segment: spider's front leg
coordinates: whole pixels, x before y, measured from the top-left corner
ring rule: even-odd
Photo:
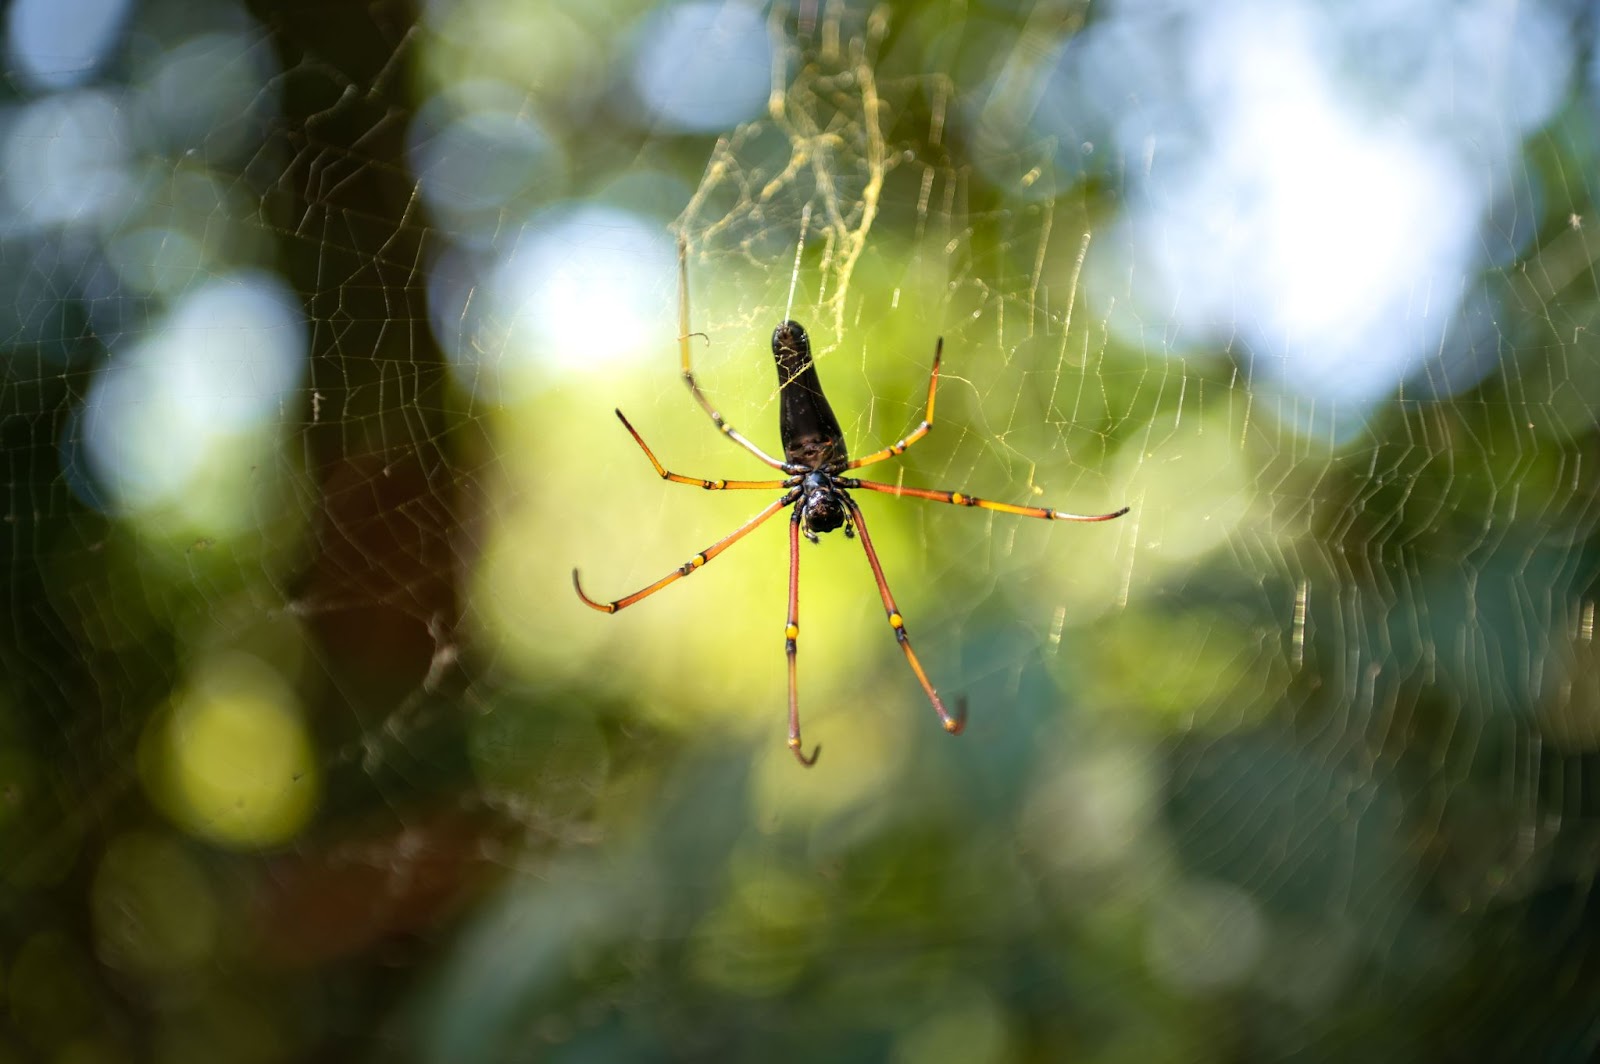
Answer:
[[[779,488],[791,488],[799,482],[799,476],[792,474],[783,481],[749,481],[745,480],[709,479],[683,475],[667,470],[657,458],[639,433],[620,410],[616,408],[615,413],[621,423],[642,450],[659,476],[668,481],[701,487],[707,490],[769,490]]]

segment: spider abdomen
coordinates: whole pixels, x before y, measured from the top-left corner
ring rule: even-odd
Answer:
[[[810,351],[808,334],[798,322],[784,321],[773,331],[772,350],[778,371],[780,394],[780,433],[788,463],[816,469],[848,462],[848,454],[841,428],[825,396]]]

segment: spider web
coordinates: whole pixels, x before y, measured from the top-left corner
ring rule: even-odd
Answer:
[[[1563,3],[1391,12],[1122,3],[1004,9],[697,6],[582,14],[477,3],[125,8],[42,50],[25,3],[9,21],[3,243],[6,631],[0,721],[2,1055],[270,1060],[373,1053],[429,1060],[850,1055],[915,1059],[1588,1059],[1600,1040],[1593,928],[1600,697],[1594,648],[1593,19]],[[684,241],[695,376],[730,424],[774,452],[779,385],[766,349],[778,320],[803,321],[853,455],[891,444],[919,424],[936,338],[944,354],[934,431],[873,478],[1088,514],[1132,506],[1119,521],[1079,526],[860,493],[889,582],[936,687],[972,705],[967,735],[945,736],[898,653],[859,547],[837,535],[801,552],[800,712],[822,762],[803,773],[782,746],[786,532],[782,515],[664,593],[608,618],[582,609],[568,574],[608,601],[671,572],[777,496],[663,485],[610,412],[620,407],[669,469],[698,477],[761,479],[761,464],[719,438],[679,381],[676,240]]]

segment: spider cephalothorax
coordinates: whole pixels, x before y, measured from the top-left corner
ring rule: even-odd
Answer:
[[[813,542],[817,542],[817,534],[829,532],[844,526],[846,537],[853,536],[853,531],[848,523],[846,496],[835,477],[821,470],[803,475],[800,485],[802,495],[799,505],[805,527],[804,534]]]
[[[936,344],[923,421],[910,434],[890,446],[858,459],[849,459],[843,433],[821,387],[804,328],[787,319],[773,330],[772,349],[780,381],[780,432],[785,459],[773,458],[727,424],[699,389],[690,366],[686,249],[680,242],[679,271],[680,350],[683,380],[718,430],[786,478],[766,481],[709,480],[669,472],[618,409],[616,414],[663,479],[713,490],[781,490],[783,494],[749,521],[656,582],[618,600],[603,602],[591,599],[583,591],[575,568],[573,584],[584,604],[610,614],[639,601],[695,571],[784,508],[791,507],[788,618],[784,631],[788,676],[788,745],[803,765],[813,765],[818,751],[805,755],[800,735],[797,682],[799,537],[818,542],[818,534],[844,527],[846,537],[859,536],[891,627],[907,661],[947,731],[960,734],[965,723],[965,702],[958,702],[955,714],[949,713],[914,653],[903,620],[889,589],[860,508],[848,491],[858,489],[1051,520],[1104,521],[1126,514],[1128,507],[1104,514],[1080,515],[1043,508],[992,502],[959,492],[905,487],[842,476],[844,472],[897,456],[931,431],[942,351],[942,337]]]

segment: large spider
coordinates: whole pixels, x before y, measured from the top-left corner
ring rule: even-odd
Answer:
[[[1080,515],[1050,509],[993,502],[959,492],[904,487],[843,476],[844,472],[898,456],[931,431],[942,350],[942,336],[936,343],[923,422],[907,436],[888,447],[851,461],[841,428],[821,388],[804,328],[792,320],[776,327],[771,341],[780,383],[780,433],[786,459],[775,459],[727,424],[698,387],[690,366],[690,336],[685,251],[680,245],[679,309],[682,376],[693,396],[722,433],[786,477],[778,481],[711,480],[668,472],[619,409],[615,413],[662,479],[712,490],[782,490],[783,495],[741,526],[659,580],[616,601],[593,601],[582,589],[577,568],[573,570],[573,585],[585,605],[609,614],[632,605],[699,569],[785,507],[790,507],[788,620],[784,630],[788,680],[788,745],[803,766],[814,765],[820,746],[806,757],[801,740],[796,677],[800,536],[818,543],[818,535],[843,527],[847,539],[859,535],[891,626],[908,663],[948,733],[960,734],[967,718],[964,698],[953,715],[947,710],[913,650],[903,620],[887,584],[862,513],[849,491],[860,490],[917,498],[1043,519],[1088,522],[1111,520],[1128,512],[1128,507],[1097,515]]]

